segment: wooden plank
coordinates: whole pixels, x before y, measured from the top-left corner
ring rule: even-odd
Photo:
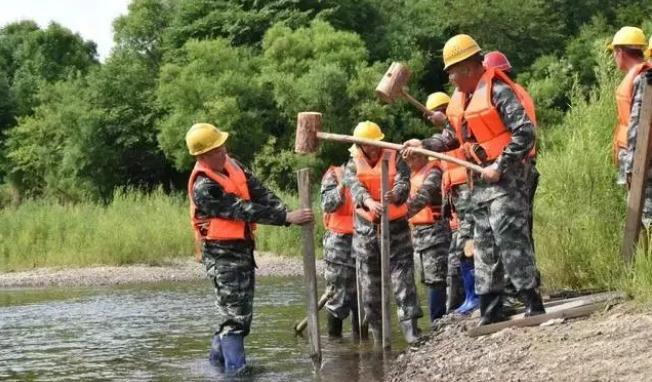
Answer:
[[[304,272],[304,277],[308,322],[308,328],[310,335],[311,358],[316,371],[320,371],[322,358],[318,314],[317,285],[316,264],[315,260],[314,241],[314,223],[302,224],[303,244],[304,254],[303,258]],[[311,208],[310,185],[310,170],[306,168],[299,170],[297,174],[299,198],[300,208]]]
[[[321,311],[328,301],[333,294],[331,289],[327,289],[324,293],[320,298],[318,304],[318,309]],[[302,336],[303,331],[306,327],[308,322],[308,317],[304,317],[300,322],[296,324],[294,328],[295,332],[295,336]]]
[[[382,157],[381,170],[381,198],[383,198],[383,211],[381,221],[381,269],[382,311],[382,328],[383,338],[382,343],[383,349],[391,349],[391,306],[390,301],[391,289],[390,266],[390,232],[388,212],[388,203],[384,200],[384,196],[389,190],[388,168],[389,164],[387,154]]]
[[[626,298],[625,294],[620,292],[609,292],[601,294],[586,296],[583,298],[571,301],[548,309],[546,314],[539,315],[525,318],[522,314],[511,316],[509,320],[492,324],[476,327],[469,330],[467,334],[472,337],[490,334],[509,327],[521,327],[538,325],[549,320],[557,318],[571,318],[589,314],[597,310],[610,301],[618,301]]]
[[[633,258],[640,232],[641,226],[642,209],[645,197],[645,188],[650,160],[650,156],[652,140],[652,134],[650,134],[650,125],[652,122],[652,84],[646,75],[646,82],[643,95],[634,160],[632,175],[628,198],[627,209],[627,215],[625,225],[622,253],[625,262],[630,263]]]

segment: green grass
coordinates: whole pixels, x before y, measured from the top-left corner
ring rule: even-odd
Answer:
[[[160,190],[149,193],[135,191],[117,192],[110,204],[104,205],[93,202],[66,204],[44,199],[27,201],[14,208],[0,209],[0,272],[14,271],[40,267],[78,267],[103,264],[110,265],[120,265],[140,263],[156,265],[178,258],[193,258],[193,239],[189,221],[186,195],[167,195]],[[302,250],[301,232],[299,227],[274,227],[261,225],[256,233],[258,249],[290,256],[300,255]],[[292,205],[297,205],[297,197],[289,195],[280,195]],[[316,228],[316,238],[320,238],[323,232],[320,223]],[[321,254],[321,242],[316,239],[317,255]]]
[[[587,100],[579,93],[572,95],[572,109],[566,114],[562,125],[543,131],[543,149],[538,161],[541,181],[535,204],[535,240],[538,263],[543,274],[545,286],[550,289],[568,288],[575,289],[597,288],[604,289],[624,289],[636,297],[646,300],[652,298],[652,253],[644,253],[639,249],[633,267],[626,267],[621,256],[626,197],[624,188],[615,184],[617,170],[611,159],[611,136],[616,119],[614,93],[619,77],[605,60],[597,69],[599,84]]]

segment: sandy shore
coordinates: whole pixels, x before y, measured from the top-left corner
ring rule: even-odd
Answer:
[[[588,317],[565,321],[553,325],[524,328],[509,328],[493,334],[476,338],[467,337],[461,324],[456,322],[443,323],[441,328],[423,345],[409,349],[398,357],[385,381],[392,382],[435,381],[607,381],[652,381],[652,352],[649,346],[652,341],[652,333],[649,329],[652,324],[652,307],[648,305],[642,307],[630,302],[619,305],[607,312],[601,312]]]
[[[0,288],[63,286],[88,286],[170,281],[182,281],[201,280],[206,278],[203,266],[189,257],[187,260],[180,260],[161,266],[138,265],[120,266],[102,266],[79,268],[42,268],[26,271],[6,273],[0,273]],[[284,257],[267,253],[256,253],[257,276],[297,276],[303,274],[302,258],[294,258]],[[323,261],[317,261],[317,270],[319,274],[323,273]]]

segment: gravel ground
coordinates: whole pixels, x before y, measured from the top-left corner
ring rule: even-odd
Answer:
[[[652,330],[652,306],[642,307],[629,302],[614,307],[607,312],[601,312],[586,318],[571,320],[551,325],[528,328],[509,328],[493,334],[472,339],[464,333],[465,323],[450,318],[433,333],[428,341],[399,355],[389,374],[385,379],[392,382],[407,381],[609,381],[652,381]]]
[[[35,287],[58,286],[88,286],[167,281],[179,281],[200,280],[205,278],[204,267],[189,257],[187,260],[181,260],[161,266],[138,265],[120,266],[103,266],[80,268],[42,268],[26,271],[6,273],[0,273],[0,287]],[[266,253],[256,253],[257,276],[295,276],[303,274],[302,258],[289,258]],[[319,274],[323,273],[323,262],[318,260],[316,269]]]

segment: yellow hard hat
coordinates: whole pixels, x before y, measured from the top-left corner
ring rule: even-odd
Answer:
[[[609,49],[613,49],[614,46],[628,46],[634,48],[639,48],[644,51],[648,44],[644,33],[640,28],[628,26],[625,26],[620,29],[614,36],[612,41],[609,45]]]
[[[443,49],[444,70],[448,69],[449,67],[466,59],[481,51],[480,47],[477,43],[471,36],[464,34],[458,34],[447,41]]]
[[[353,136],[359,138],[364,138],[379,141],[384,139],[384,135],[381,130],[378,124],[370,121],[364,121],[357,124],[353,132]]]
[[[436,92],[429,95],[426,102],[426,107],[430,112],[437,108],[444,105],[448,104],[450,101],[450,97],[446,93],[442,92]]]
[[[185,137],[186,143],[190,154],[196,156],[207,152],[223,145],[226,141],[229,135],[228,133],[221,131],[211,124],[207,123],[196,123],[190,128]]]

